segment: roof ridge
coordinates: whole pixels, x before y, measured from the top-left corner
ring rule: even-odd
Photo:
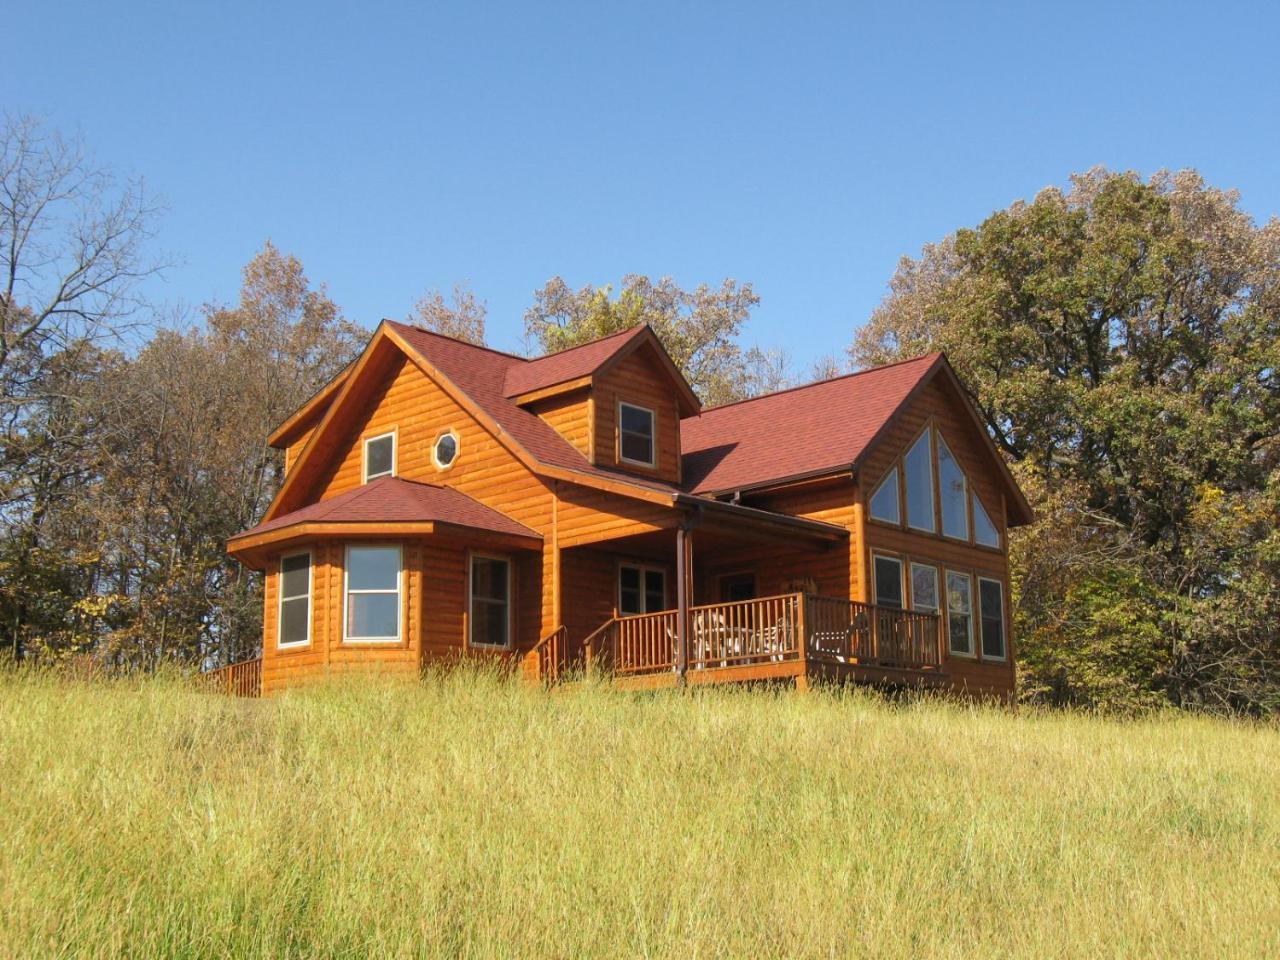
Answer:
[[[384,318],[384,322],[407,328],[428,335],[453,342],[468,347],[484,351],[527,363],[539,358],[530,358],[489,346],[485,344],[478,344],[461,338],[448,335],[411,323]]]
[[[840,375],[780,389],[755,396],[729,402],[701,411],[696,417],[703,417],[730,408],[790,393],[808,389],[843,380],[851,379],[872,373],[926,360],[935,360],[943,355],[940,351],[929,353]]]
[[[602,343],[608,340],[635,333],[650,325],[647,323],[641,323],[628,328],[559,350],[528,359],[530,363],[559,356],[574,351],[579,350]]]

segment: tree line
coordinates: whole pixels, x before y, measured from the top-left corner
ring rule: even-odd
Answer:
[[[1098,169],[992,215],[901,261],[886,298],[843,357],[827,357],[798,377],[782,353],[742,344],[757,296],[750,284],[729,280],[686,290],[670,278],[625,276],[620,287],[571,287],[557,276],[535,292],[524,319],[527,352],[538,355],[648,321],[708,406],[873,364],[943,349],[966,382],[993,438],[1031,498],[1038,519],[1010,540],[1022,692],[1030,700],[1128,708],[1158,704],[1249,712],[1280,710],[1280,467],[1280,220],[1257,226],[1232,192],[1213,188],[1192,171],[1143,177]],[[110,666],[215,665],[254,655],[260,642],[262,580],[225,556],[225,539],[259,520],[281,480],[282,462],[263,435],[355,358],[367,336],[307,274],[299,260],[267,243],[244,269],[238,303],[204,305],[193,322],[166,321],[139,296],[140,282],[166,265],[151,254],[160,209],[142,186],[94,165],[81,146],[20,118],[0,128],[0,410],[4,418],[0,442],[0,642],[8,659],[54,661],[86,656]],[[407,318],[431,329],[483,344],[488,311],[468,286],[424,293]]]

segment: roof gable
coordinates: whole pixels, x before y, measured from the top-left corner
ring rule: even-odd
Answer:
[[[520,403],[554,394],[556,386],[575,389],[602,375],[627,357],[638,351],[646,351],[652,357],[660,374],[667,379],[678,402],[681,414],[685,416],[696,414],[701,408],[701,403],[651,327],[645,324],[589,343],[521,363],[514,363],[508,366],[503,395]]]
[[[1010,521],[1026,523],[1031,519],[1031,510],[1000,453],[996,449],[956,374],[942,354],[936,353],[708,410],[700,416],[682,420],[685,487],[701,495],[717,495],[857,469],[925,385],[937,378],[945,382],[968,413],[1010,497]]]
[[[909,396],[941,364],[941,354],[920,358],[783,391],[705,411],[702,415],[681,421],[685,484],[696,493],[713,494],[850,469]]]
[[[524,409],[505,396],[506,375],[511,365],[528,363],[524,359],[392,321],[383,321],[336,391],[265,515],[265,521],[303,506],[322,472],[337,454],[364,402],[384,387],[396,364],[406,358],[469,414],[529,470],[542,475],[598,487],[629,496],[669,503],[678,488],[662,481],[637,478],[621,472],[593,465],[567,440],[533,412]]]

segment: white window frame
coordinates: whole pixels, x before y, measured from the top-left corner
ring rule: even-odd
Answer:
[[[616,597],[617,609],[620,616],[636,616],[659,612],[668,609],[666,605],[668,593],[667,570],[664,566],[627,561],[623,561],[618,564],[618,571],[616,581]],[[646,608],[639,613],[622,613],[622,593],[621,574],[624,569],[633,569],[640,572],[640,581],[639,590],[642,603]],[[662,577],[663,585],[663,596],[662,607],[657,611],[647,610],[647,601],[646,574],[650,572],[656,572]]]
[[[967,474],[964,470],[954,452],[946,442],[940,430],[935,430],[936,435],[934,449],[937,477],[937,511],[938,533],[947,539],[964,543],[971,543],[973,539],[973,530],[970,515],[970,502],[971,488]],[[961,498],[961,514],[965,529],[964,536],[958,537],[946,532],[946,514],[942,474],[942,453],[944,449],[960,475],[962,481]]]
[[[935,564],[920,562],[912,560],[909,564],[908,572],[909,582],[911,586],[911,611],[937,614],[941,613],[942,592],[939,567]],[[916,568],[926,569],[932,571],[933,575],[936,605],[932,607],[922,607],[917,604],[915,593],[915,572]]]
[[[278,607],[276,645],[278,650],[298,649],[310,646],[312,640],[314,609],[314,558],[311,550],[304,550],[280,555],[277,574],[278,578]],[[308,580],[306,597],[308,609],[306,638],[302,641],[283,642],[283,618],[284,602],[299,599],[304,595],[284,596],[284,561],[305,555],[308,559]]]
[[[1008,662],[1008,627],[1005,604],[1004,587],[1003,581],[998,579],[979,575],[977,579],[978,587],[977,593],[978,641],[976,649],[982,660],[993,662]],[[987,656],[983,644],[983,634],[984,630],[981,599],[981,586],[984,582],[995,584],[999,592],[999,605],[1001,626],[1002,656]]]
[[[364,438],[362,450],[362,482],[367,483],[372,479],[378,479],[384,476],[397,476],[398,442],[397,430],[392,430]],[[370,443],[391,437],[391,467],[389,472],[369,475],[368,450]]]
[[[928,424],[906,447],[901,456],[902,483],[902,495],[901,499],[903,512],[902,521],[909,530],[935,535],[939,535],[940,511],[937,486],[938,482],[936,474],[937,456],[934,441],[932,424]],[[911,522],[911,508],[910,477],[907,465],[908,457],[922,440],[926,443],[928,453],[926,474],[930,490],[929,509],[930,527],[922,527]]]
[[[656,467],[658,457],[657,442],[657,418],[654,410],[630,402],[619,400],[617,406],[618,452],[619,461],[624,463],[651,468]],[[649,438],[651,459],[647,461],[637,460],[624,456],[624,430],[622,422],[622,414],[623,408],[629,408],[633,410],[648,414],[650,421],[650,434]]]
[[[431,457],[434,467],[440,471],[446,470],[456,464],[461,452],[460,438],[456,431],[450,428],[437,435],[431,446]],[[439,444],[446,437],[452,437],[455,445],[454,457],[447,463],[442,463],[439,458],[437,452]]]
[[[404,633],[404,552],[402,544],[379,543],[355,543],[345,545],[344,554],[343,585],[342,635],[344,644],[359,644],[390,645],[403,643]],[[363,589],[355,592],[359,594],[379,595],[395,594],[397,598],[397,633],[395,637],[354,637],[349,634],[351,590],[349,586],[350,555],[352,548],[381,548],[397,550],[399,556],[397,581],[395,590],[377,589]]]
[[[945,569],[943,584],[944,589],[943,596],[944,601],[943,605],[946,615],[947,649],[948,655],[965,659],[978,659],[978,649],[975,644],[975,628],[974,577],[971,572],[951,569]],[[968,626],[969,652],[958,651],[953,649],[951,643],[951,623],[952,611],[949,603],[950,591],[947,578],[953,575],[964,577],[968,584],[969,607]]]
[[[881,478],[878,484],[876,484],[867,500],[867,515],[870,520],[900,528],[903,522],[904,513],[903,500],[903,482],[899,463],[895,461],[893,465]],[[889,520],[875,515],[873,504],[881,492],[892,481],[895,486],[895,512],[897,516],[897,520]]]
[[[485,650],[512,650],[513,634],[514,604],[513,588],[514,584],[514,564],[511,558],[507,555],[472,552],[468,554],[467,587],[467,646]],[[475,629],[474,606],[476,598],[473,590],[474,578],[474,565],[476,560],[506,563],[507,576],[505,631],[505,642],[500,645],[475,641]],[[488,598],[480,598],[486,602],[495,602]]]
[[[907,565],[901,556],[877,551],[873,551],[871,564],[872,580],[872,604],[877,607],[884,606],[880,603],[879,586],[879,576],[876,561],[880,559],[887,560],[897,564],[898,568],[899,592],[901,604],[898,608],[884,607],[886,609],[898,609],[907,612],[907,586],[905,580]]]

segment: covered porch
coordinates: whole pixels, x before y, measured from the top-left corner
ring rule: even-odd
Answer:
[[[635,687],[777,679],[804,684],[811,678],[850,679],[891,683],[928,684],[942,680],[944,663],[938,616],[862,604],[847,527],[724,504],[725,511],[692,510],[671,527],[573,546],[561,552],[562,626],[531,653],[530,672],[551,683],[570,672],[592,669],[605,672],[621,685]]]

